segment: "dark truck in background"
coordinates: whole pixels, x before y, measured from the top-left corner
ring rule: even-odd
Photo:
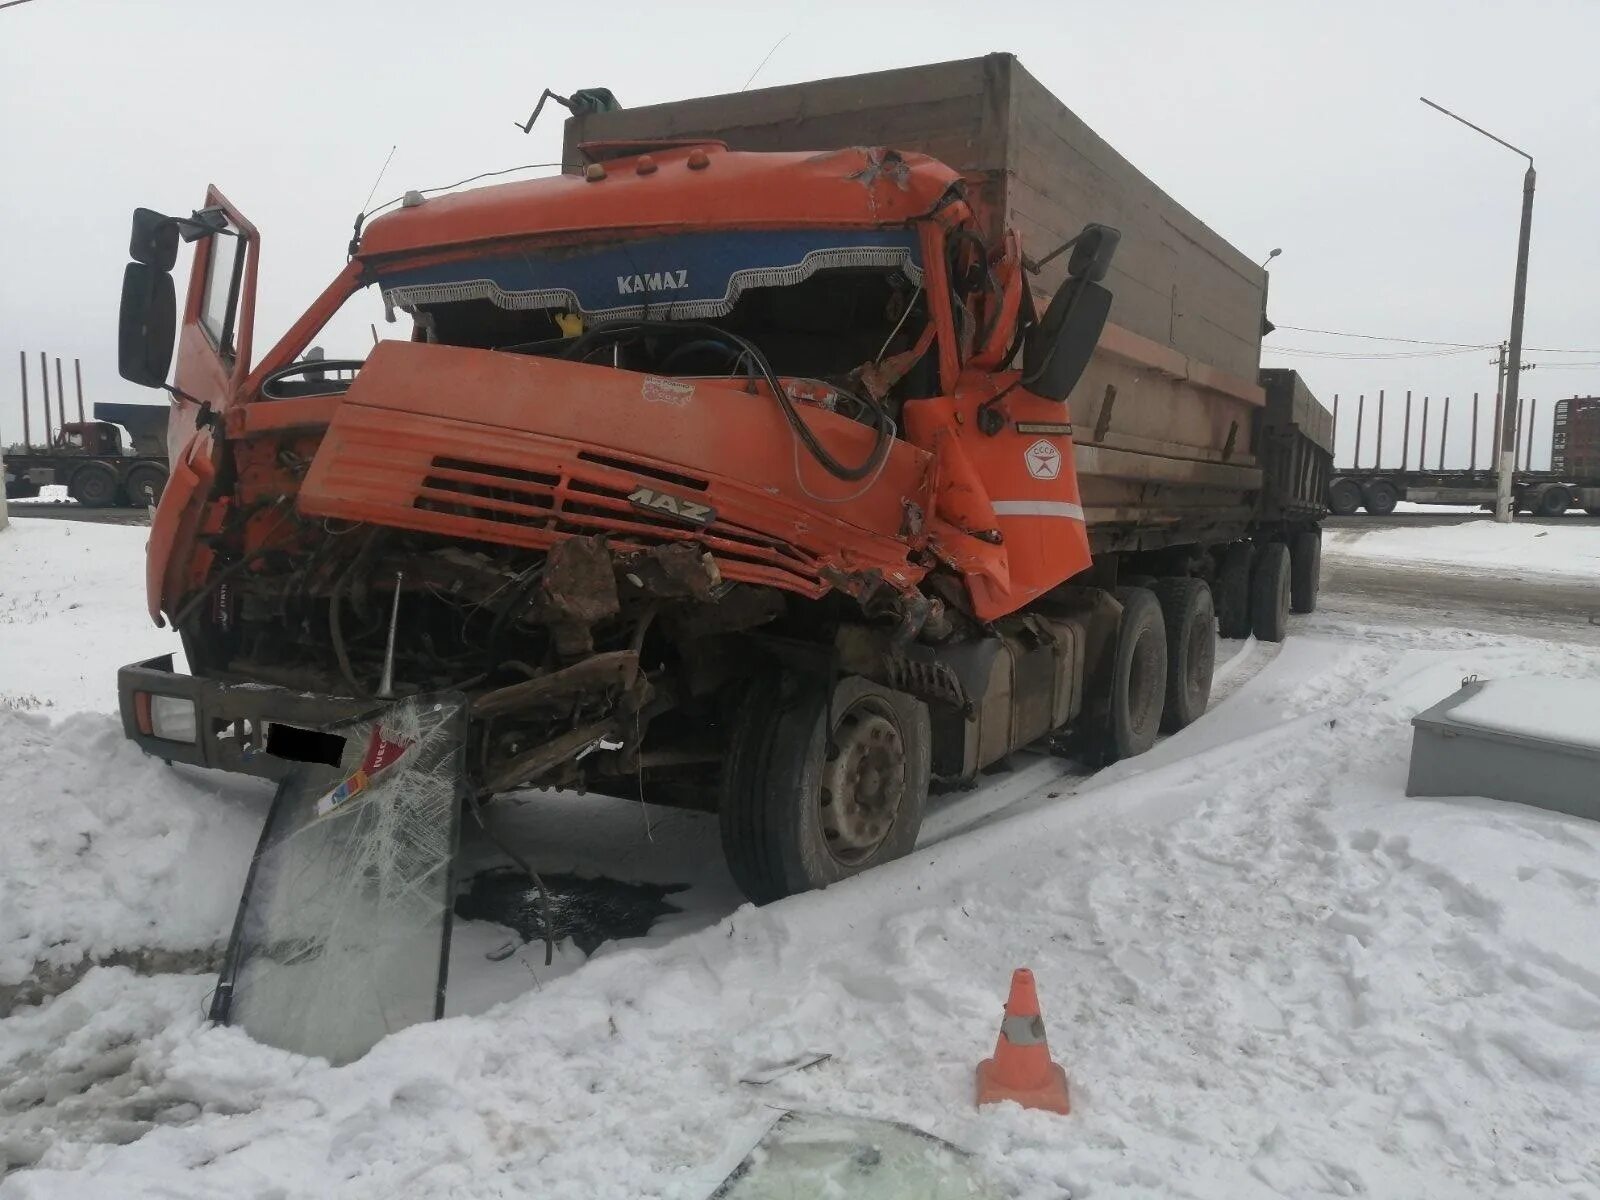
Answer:
[[[1356,411],[1356,451],[1352,465],[1333,469],[1326,500],[1333,515],[1346,516],[1362,510],[1377,516],[1391,513],[1400,501],[1429,504],[1493,507],[1496,496],[1496,449],[1486,437],[1487,465],[1478,466],[1479,407],[1474,397],[1471,418],[1473,432],[1467,466],[1446,467],[1446,442],[1453,405],[1450,397],[1433,413],[1428,404],[1411,405],[1409,394],[1398,465],[1391,445],[1386,465],[1382,434],[1376,440],[1372,464],[1361,466],[1365,397]],[[1516,510],[1553,518],[1575,508],[1600,517],[1600,397],[1573,397],[1556,401],[1549,448],[1549,469],[1534,469],[1537,399],[1521,401],[1514,454],[1513,499]],[[1381,392],[1375,406],[1378,430],[1384,429],[1385,406]],[[1413,414],[1421,440],[1413,459],[1412,436]],[[1499,430],[1499,402],[1490,430]]]
[[[145,507],[158,503],[169,474],[166,440],[170,409],[164,405],[99,402],[94,405],[94,421],[64,422],[52,431],[47,420],[43,445],[22,444],[8,449],[4,461],[6,498],[25,499],[37,497],[44,486],[64,485],[70,498],[88,507],[130,506]]]

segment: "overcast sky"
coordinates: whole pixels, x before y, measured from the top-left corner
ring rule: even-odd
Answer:
[[[739,89],[779,38],[788,35],[755,80],[761,86],[1013,50],[1034,75],[1174,197],[1253,258],[1284,248],[1272,267],[1270,315],[1279,325],[1491,345],[1508,329],[1523,160],[1417,102],[1423,93],[1535,154],[1538,163],[1526,343],[1584,354],[1532,352],[1523,390],[1543,403],[1535,446],[1545,446],[1552,398],[1600,390],[1600,3],[1249,2],[936,4],[780,3],[579,5],[398,0],[195,4],[149,0],[37,0],[0,11],[0,439],[19,436],[17,351],[49,353],[82,360],[88,399],[156,399],[116,377],[114,325],[132,207],[187,213],[213,181],[262,229],[263,265],[255,349],[262,354],[342,265],[352,222],[392,144],[399,145],[376,200],[499,167],[558,160],[562,125],[548,113],[530,137],[515,129],[542,89],[608,85],[626,106]],[[1279,330],[1269,347],[1368,355],[1428,352],[1429,357],[1356,359],[1269,352],[1263,364],[1297,367],[1319,396],[1484,394],[1484,429],[1496,381],[1491,350],[1438,355],[1439,348]],[[1468,414],[1452,416],[1450,459],[1465,456]],[[1393,405],[1385,459],[1399,448],[1399,404]],[[1342,410],[1341,458],[1348,459],[1354,421]]]

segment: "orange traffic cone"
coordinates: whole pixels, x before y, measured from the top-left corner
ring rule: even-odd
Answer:
[[[977,1103],[981,1105],[1011,1099],[1025,1107],[1066,1114],[1070,1111],[1066,1073],[1050,1056],[1033,975],[1029,969],[1021,968],[1014,973],[994,1056],[981,1062],[977,1071]]]

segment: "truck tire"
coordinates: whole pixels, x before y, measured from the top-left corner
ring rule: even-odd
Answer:
[[[1259,641],[1280,642],[1286,638],[1291,595],[1291,559],[1288,546],[1282,543],[1270,543],[1260,547],[1251,581],[1251,614],[1252,632]]]
[[[1563,515],[1571,505],[1572,500],[1570,492],[1565,486],[1556,484],[1541,490],[1537,495],[1534,506],[1535,514],[1546,517],[1558,517]]]
[[[1250,580],[1255,547],[1248,542],[1239,541],[1226,546],[1221,555],[1214,594],[1220,637],[1240,640],[1251,635]]]
[[[133,467],[129,472],[124,485],[124,491],[131,506],[138,507],[154,506],[159,500],[168,478],[166,471],[152,463]]]
[[[1381,516],[1388,515],[1394,511],[1400,497],[1398,488],[1386,478],[1369,481],[1362,490],[1364,505],[1369,514]]]
[[[720,796],[721,839],[730,873],[745,896],[759,905],[828,885],[909,853],[919,833],[930,777],[932,727],[923,702],[850,675],[834,684],[830,706],[828,684],[812,678],[759,680],[746,697],[732,731]],[[823,730],[830,712],[833,720],[832,747]]]
[[[1333,479],[1329,486],[1327,500],[1330,511],[1336,516],[1346,516],[1354,514],[1361,506],[1364,500],[1360,485],[1348,478]]]
[[[1119,588],[1115,594],[1123,606],[1113,660],[1110,684],[1108,735],[1105,747],[1107,762],[1140,755],[1153,745],[1161,724],[1166,697],[1168,661],[1166,623],[1156,593],[1144,588]]]
[[[1164,706],[1160,724],[1161,731],[1171,733],[1181,730],[1203,715],[1207,709],[1216,657],[1216,619],[1211,591],[1203,580],[1173,576],[1158,581],[1155,590],[1164,618],[1167,648],[1167,677]]]
[[[114,504],[117,498],[117,483],[115,475],[109,468],[99,463],[88,463],[78,469],[73,475],[69,484],[69,495],[79,503],[87,507],[105,507]]]
[[[1307,615],[1315,610],[1320,586],[1321,530],[1302,530],[1293,535],[1289,547],[1291,564],[1290,599],[1291,612]]]

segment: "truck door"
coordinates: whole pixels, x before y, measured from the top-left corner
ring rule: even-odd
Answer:
[[[259,232],[214,185],[206,191],[205,208],[219,210],[226,219],[223,227],[196,242],[190,278],[180,325],[174,380],[177,389],[194,400],[176,398],[168,432],[168,454],[173,464],[182,461],[182,453],[195,434],[199,405],[209,404],[214,412],[223,413],[234,403],[241,384],[249,374],[259,250]]]

